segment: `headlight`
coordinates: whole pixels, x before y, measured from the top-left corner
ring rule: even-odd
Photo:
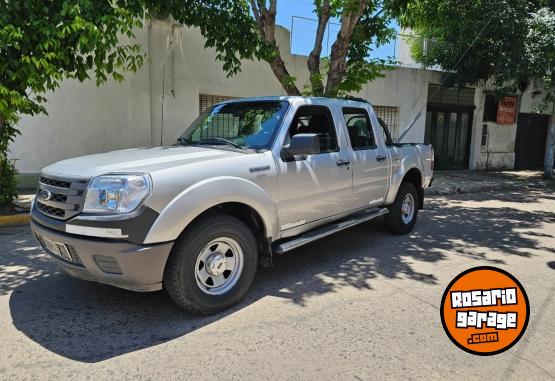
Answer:
[[[150,176],[143,174],[132,174],[128,175],[104,175],[96,177],[91,181],[88,187],[83,211],[87,213],[126,213],[131,212],[150,194],[151,188],[151,181]]]

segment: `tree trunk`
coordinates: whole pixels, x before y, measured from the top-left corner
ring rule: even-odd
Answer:
[[[265,60],[269,63],[274,74],[281,84],[287,94],[292,96],[301,95],[294,82],[294,78],[289,73],[281,56],[280,51],[275,39],[275,21],[277,9],[277,0],[271,0],[268,8],[265,0],[251,0],[250,3],[258,28],[261,39],[265,41],[273,51]]]
[[[356,25],[366,9],[368,4],[368,0],[361,0],[346,8],[341,18],[341,27],[336,40],[332,47],[332,51],[330,57],[330,64],[325,92],[326,96],[334,97],[338,94],[340,85],[347,68],[347,56],[352,36]]]
[[[545,156],[544,163],[544,178],[549,179],[553,179],[553,174],[555,155],[555,100],[553,106],[553,111],[550,119],[550,123],[547,135],[546,144]]]
[[[301,95],[300,91],[296,87],[280,55],[268,60],[268,61],[273,72],[277,79],[278,79],[288,95],[293,96],[297,96]],[[277,45],[275,49],[278,49]]]
[[[308,58],[308,67],[310,75],[310,81],[313,95],[323,95],[324,91],[324,87],[320,69],[320,58],[322,50],[322,43],[324,35],[330,16],[330,4],[329,0],[324,0],[318,19],[318,26],[314,46]]]

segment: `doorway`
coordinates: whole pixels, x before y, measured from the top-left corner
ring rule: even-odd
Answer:
[[[519,113],[518,117],[515,147],[515,169],[535,169],[543,167],[544,163],[545,149],[549,120],[549,115]]]
[[[473,112],[473,108],[435,107],[429,105],[426,117],[425,143],[432,144],[435,154],[435,169],[468,169],[469,165],[470,140],[471,134],[471,127]]]

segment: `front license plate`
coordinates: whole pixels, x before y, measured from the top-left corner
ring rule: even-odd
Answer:
[[[62,258],[63,259],[71,262],[72,260],[71,256],[67,247],[66,244],[59,242],[54,241],[42,236],[40,236],[40,240],[44,243],[44,245],[48,251],[49,251],[53,254]]]

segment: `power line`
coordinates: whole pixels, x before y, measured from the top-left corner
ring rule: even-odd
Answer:
[[[454,65],[449,71],[448,69],[448,75],[444,77],[439,86],[435,89],[430,98],[433,98],[436,93],[440,90],[450,76],[455,73],[455,70],[462,61],[466,55],[474,46],[486,28],[491,22],[492,18],[490,18],[481,29],[471,43],[463,53]],[[399,143],[402,139],[408,132],[421,115],[426,105],[423,105],[419,110],[413,119],[409,123],[405,129],[401,134],[397,140]]]

